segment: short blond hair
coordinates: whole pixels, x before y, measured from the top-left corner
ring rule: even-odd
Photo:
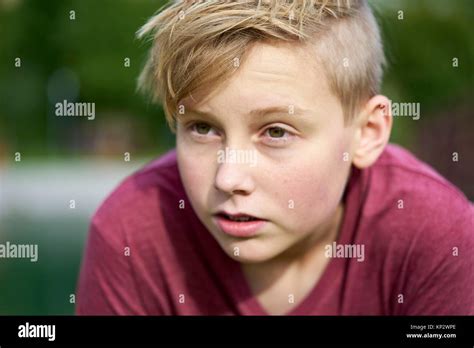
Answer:
[[[221,83],[230,78],[236,67],[236,57],[241,64],[250,45],[259,41],[277,41],[314,44],[316,60],[322,65],[332,93],[340,99],[346,121],[351,119],[363,102],[379,92],[385,59],[378,26],[371,9],[364,0],[241,0],[236,1],[214,0],[176,0],[159,10],[137,33],[137,38],[150,37],[153,43],[145,66],[138,80],[138,88],[151,94],[153,100],[162,103],[168,123],[174,131],[179,102],[198,89],[217,88]]]

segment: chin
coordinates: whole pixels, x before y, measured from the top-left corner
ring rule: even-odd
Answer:
[[[234,260],[241,263],[248,264],[255,264],[262,263],[268,261],[272,259],[278,255],[278,251],[269,250],[268,247],[263,248],[256,245],[250,240],[243,242],[234,242],[226,244],[223,248],[227,255]],[[238,255],[235,254],[234,251],[236,247],[240,249]]]
[[[263,257],[259,256],[259,257],[252,256],[246,257],[240,256],[235,256],[232,254],[228,254],[229,257],[238,262],[244,264],[257,264],[262,263],[272,258]]]

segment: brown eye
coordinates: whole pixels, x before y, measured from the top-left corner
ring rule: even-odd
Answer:
[[[269,136],[273,138],[282,138],[285,134],[286,131],[283,128],[279,127],[272,127],[267,130]]]
[[[195,129],[198,134],[204,135],[208,134],[211,128],[208,124],[204,123],[198,123],[196,124],[195,125]]]

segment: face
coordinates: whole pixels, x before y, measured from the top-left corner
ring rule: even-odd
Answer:
[[[228,255],[239,262],[252,263],[264,262],[297,252],[312,241],[321,239],[341,216],[335,213],[341,208],[341,200],[350,169],[351,146],[355,129],[345,125],[340,101],[330,91],[323,73],[315,62],[309,47],[286,44],[256,43],[248,52],[244,63],[239,66],[232,78],[210,94],[196,93],[182,101],[184,113],[179,116],[177,128],[177,157],[181,178],[190,201],[198,217]],[[237,214],[246,214],[239,218]]]

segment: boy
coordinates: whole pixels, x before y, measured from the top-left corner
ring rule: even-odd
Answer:
[[[474,314],[473,288],[473,208],[460,191],[407,151],[388,143],[392,122],[388,98],[378,94],[384,60],[382,44],[373,14],[365,1],[254,1],[176,1],[153,18],[138,32],[140,37],[153,34],[153,45],[148,62],[140,78],[140,86],[162,102],[171,128],[176,131],[176,148],[125,180],[103,204],[93,218],[78,288],[77,314],[200,315],[447,315]]]

